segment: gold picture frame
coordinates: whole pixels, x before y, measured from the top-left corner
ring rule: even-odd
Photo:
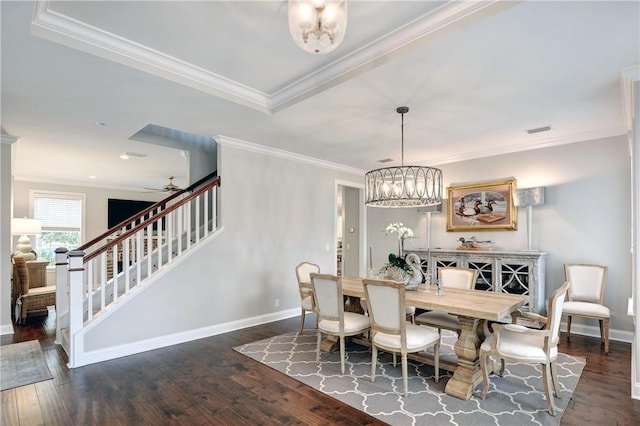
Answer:
[[[447,204],[447,231],[468,231],[485,230],[489,231],[500,230],[517,230],[517,213],[513,197],[516,181],[513,177],[509,179],[457,185],[452,185],[447,188],[448,199]]]

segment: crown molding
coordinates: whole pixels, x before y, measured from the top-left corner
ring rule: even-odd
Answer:
[[[299,76],[291,83],[271,93],[266,93],[161,52],[60,13],[51,9],[52,0],[35,1],[31,30],[32,34],[148,73],[265,113],[274,113],[311,97],[389,61],[398,56],[423,45],[435,34],[454,30],[461,25],[465,25],[518,4],[520,1],[488,1],[450,2],[422,16],[308,74]]]
[[[424,45],[437,33],[454,30],[460,25],[467,25],[472,22],[514,6],[522,1],[493,1],[450,2],[416,18],[404,25],[339,58],[323,67],[296,80],[292,83],[274,92],[270,97],[270,107],[273,113],[302,101],[383,64],[409,51],[414,50]]]
[[[0,143],[2,144],[11,145],[17,141],[18,141],[19,137],[14,136],[6,134],[1,134]]]
[[[625,136],[627,132],[624,128],[620,127],[613,128],[601,129],[575,133],[528,142],[506,146],[490,148],[471,152],[464,153],[457,155],[428,160],[429,161],[416,162],[416,164],[421,164],[428,163],[432,165],[438,165],[465,161],[494,156],[552,147],[612,137]]]
[[[364,176],[365,172],[364,170],[340,164],[318,159],[311,157],[254,143],[220,135],[214,137],[214,139],[220,146],[228,146],[247,151],[284,159],[342,172]]]
[[[139,70],[245,106],[269,113],[269,97],[262,92],[174,57],[54,11],[50,7],[52,1],[35,1],[31,30],[32,34]]]

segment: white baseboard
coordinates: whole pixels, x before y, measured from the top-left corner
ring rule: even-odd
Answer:
[[[638,378],[637,363],[638,352],[639,348],[638,348],[637,344],[633,344],[632,348],[631,359],[631,397],[634,399],[640,400],[640,382],[635,379]]]
[[[589,336],[594,337],[600,337],[600,330],[599,326],[590,326],[582,324],[579,324],[574,321],[571,328],[571,334],[576,334]],[[610,329],[609,332],[609,339],[612,341],[619,341],[627,343],[632,343],[634,338],[634,334],[633,332]],[[566,322],[561,322],[560,332],[566,332]]]
[[[292,308],[294,309],[285,310],[263,315],[239,320],[174,334],[131,343],[114,347],[89,352],[78,355],[75,360],[74,365],[69,367],[74,368],[118,358],[178,344],[213,336],[237,330],[293,317],[300,316],[300,308]]]
[[[4,325],[1,325],[0,328],[0,335],[9,335],[14,334],[14,329],[12,324],[8,324]]]

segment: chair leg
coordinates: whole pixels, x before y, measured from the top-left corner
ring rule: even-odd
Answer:
[[[435,378],[435,382],[438,383],[439,379],[439,348],[440,344],[438,342],[434,347],[434,364]]]
[[[571,328],[572,317],[573,316],[569,315],[567,317],[567,336],[568,340],[570,338]]]
[[[551,388],[551,380],[552,382],[551,373],[551,369],[550,364],[542,364],[543,378],[543,382],[545,390],[545,394],[547,401],[548,410],[551,415],[554,416],[556,415],[554,401]]]
[[[316,362],[319,362],[320,360],[320,351],[321,345],[322,333],[318,329],[317,336]]]
[[[370,376],[371,382],[374,382],[375,378],[375,374],[377,359],[377,348],[372,342],[371,350],[372,348],[372,360],[371,364],[372,364],[371,368],[371,372]]]
[[[396,367],[397,365],[396,352],[393,352],[392,357],[393,355],[393,366]]]
[[[340,346],[341,366],[341,372],[344,376],[345,372],[345,340],[344,336],[340,336]]]
[[[298,333],[301,334],[303,333],[304,324],[305,320],[305,309],[303,308],[301,308],[301,317],[300,322],[299,329]]]
[[[504,359],[500,359],[500,364],[501,362],[500,368],[498,372],[498,374],[501,378],[502,377],[504,376],[505,366],[505,361]]]
[[[557,376],[557,367],[555,362],[551,362],[550,367],[551,365],[551,375],[553,386],[554,393],[555,397],[560,398],[560,391]]]
[[[480,367],[482,372],[483,378],[483,387],[480,396],[480,398],[484,400],[488,390],[489,386],[489,377],[487,367],[487,363],[488,353],[481,350],[480,355]]]
[[[609,319],[607,318],[601,321],[601,323],[603,323],[602,327],[603,329],[605,349],[605,353],[609,354]]]
[[[407,354],[402,352],[401,357],[402,371],[404,396],[406,397],[408,393],[408,381],[407,360]]]

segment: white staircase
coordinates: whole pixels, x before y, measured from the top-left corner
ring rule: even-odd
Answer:
[[[84,338],[88,331],[106,320],[140,293],[142,289],[151,285],[170,269],[175,267],[205,242],[220,233],[217,217],[217,192],[220,182],[220,177],[209,176],[185,190],[175,193],[83,245],[74,251],[56,250],[57,318],[56,343],[61,344],[69,356],[68,367],[73,368],[95,362],[96,355],[89,356],[84,349]],[[97,358],[104,360],[104,356]]]

